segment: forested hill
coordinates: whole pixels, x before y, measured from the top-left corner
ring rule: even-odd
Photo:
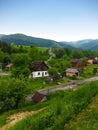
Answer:
[[[13,34],[11,35],[1,35],[0,40],[5,41],[5,42],[14,44],[19,45],[35,46],[44,47],[57,47],[61,48],[65,47],[73,49],[75,49],[75,47],[73,47],[70,45],[63,43],[52,40],[40,38],[37,38],[29,36],[22,34]]]
[[[66,48],[75,49],[90,50],[97,50],[98,48],[98,39],[92,40],[94,39],[79,40],[81,41],[71,42],[65,42],[67,41],[63,42],[58,42],[53,40],[40,38],[33,37],[22,34],[18,34],[6,35],[2,35],[1,33],[0,38],[0,40],[3,41],[4,41],[8,43],[19,45],[33,46],[44,47],[53,47]]]
[[[85,50],[92,50],[93,51],[98,50],[98,39],[86,39],[84,40],[85,39],[74,42],[62,42],[69,45],[78,49]]]

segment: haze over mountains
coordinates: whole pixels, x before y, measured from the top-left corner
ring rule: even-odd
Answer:
[[[81,40],[74,42],[65,42],[67,41],[62,42],[58,42],[53,40],[40,38],[33,37],[22,34],[16,34],[6,35],[0,34],[0,40],[3,41],[7,42],[8,43],[19,45],[33,46],[46,47],[56,47],[63,48],[65,47],[73,49],[84,49],[93,50],[97,50],[98,48],[98,39],[93,39],[95,40],[91,39]]]

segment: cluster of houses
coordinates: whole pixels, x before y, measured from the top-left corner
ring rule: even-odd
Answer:
[[[65,73],[66,71],[65,76],[70,77],[74,75],[79,76],[79,72],[78,68],[85,68],[88,63],[88,65],[91,64],[98,64],[98,58],[96,57],[89,57],[87,61],[85,62],[84,60],[78,59],[73,59],[70,61],[71,65],[71,68],[67,68],[65,71]],[[48,72],[49,66],[47,65],[48,64],[42,61],[35,61],[33,62],[32,63],[32,64],[30,68],[31,72],[31,77],[34,78],[49,77],[49,73]],[[42,102],[46,100],[46,95],[40,92],[36,92],[32,97],[32,95],[29,97],[26,98],[28,98],[27,100],[29,100],[29,98],[34,102],[35,103]],[[7,65],[6,66],[6,70],[10,70],[12,66],[12,63],[11,63]]]
[[[93,64],[97,64],[98,62],[98,58],[96,57],[89,57],[87,61],[86,61],[79,59],[73,59],[70,61],[71,65],[71,68],[69,68],[65,70],[66,74],[64,74],[68,77],[70,77],[74,75],[79,76],[79,72],[78,68],[82,68],[83,69],[87,66],[85,65]],[[32,78],[47,77],[49,76],[48,70],[49,68],[47,64],[45,62],[41,61],[35,61],[37,62],[32,62],[31,71],[31,76]]]
[[[78,68],[83,68],[83,70],[86,66],[87,65],[92,64],[96,64],[98,63],[98,59],[97,57],[93,58],[95,57],[89,57],[87,61],[85,62],[84,60],[78,59],[73,59],[70,61],[71,65],[71,68],[69,68],[65,70],[66,72],[66,76],[69,77],[73,76],[74,75],[79,76],[79,72]],[[31,70],[32,74],[31,72],[33,78],[41,77],[45,77],[49,76],[48,71],[49,68],[45,62],[32,62],[32,66]],[[35,103],[42,102],[46,100],[47,100],[46,95],[40,92],[36,92],[32,97],[32,98],[31,100]]]
[[[85,68],[86,65],[89,64],[87,65],[92,64],[97,64],[98,62],[98,58],[96,57],[91,56],[91,58],[90,56],[86,62],[84,60],[78,59],[73,59],[70,61],[71,65],[71,68],[68,68],[65,70],[66,74],[64,74],[68,77],[70,77],[74,75],[79,76],[79,72],[78,68]],[[49,66],[47,65],[48,64],[42,61],[35,61],[33,62],[32,63],[32,64],[30,68],[31,72],[31,77],[34,78],[49,77],[49,73],[48,72]],[[11,63],[7,65],[6,66],[6,70],[10,70],[12,66],[12,63]]]

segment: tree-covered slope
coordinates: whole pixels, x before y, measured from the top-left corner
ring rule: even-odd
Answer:
[[[22,34],[18,34],[4,35],[1,34],[0,36],[0,40],[4,41],[8,43],[12,43],[18,45],[34,46],[43,47],[55,47],[64,48],[77,49],[75,48],[79,49],[88,50],[86,49],[90,50],[94,50],[98,49],[98,39],[94,40],[90,39],[81,40],[74,42],[69,42],[63,41],[65,42],[59,42],[52,40],[48,39],[40,38],[33,37]]]
[[[18,45],[23,45],[32,46],[47,47],[55,47],[64,48],[62,47],[73,48],[71,49],[75,48],[71,46],[61,42],[59,42],[52,40],[40,38],[37,38],[29,36],[22,34],[14,34],[10,35],[5,35],[1,37],[0,36],[0,40],[4,41],[8,43],[12,43]]]

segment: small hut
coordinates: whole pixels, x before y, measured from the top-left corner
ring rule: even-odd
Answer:
[[[39,92],[37,92],[33,95],[32,100],[34,103],[43,102],[47,100],[46,95],[43,94]]]

